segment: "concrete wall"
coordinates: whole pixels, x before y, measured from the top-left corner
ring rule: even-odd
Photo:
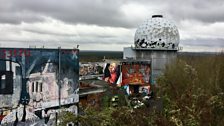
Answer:
[[[176,59],[177,55],[177,50],[153,50],[149,49],[141,50],[140,49],[136,50],[130,47],[126,47],[125,49],[124,47],[123,58],[126,59],[130,58],[134,59],[138,59],[151,60],[152,62],[152,84],[156,83],[155,81],[158,76],[162,74],[165,69],[166,65],[170,63]]]

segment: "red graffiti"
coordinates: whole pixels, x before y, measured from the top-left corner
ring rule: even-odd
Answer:
[[[23,57],[21,56],[30,57],[31,55],[31,54],[30,50],[24,49],[2,49],[1,51],[0,49],[0,54],[1,58],[5,58],[18,57]]]

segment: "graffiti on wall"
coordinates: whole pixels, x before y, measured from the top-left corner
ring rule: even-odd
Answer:
[[[151,63],[148,61],[143,61],[145,62],[139,61],[128,61],[126,62],[122,62],[121,68],[122,80],[122,85],[124,86],[124,90],[125,88],[127,94],[129,95],[137,93],[138,95],[138,93],[142,94],[147,95],[150,93],[151,75]]]
[[[104,75],[103,80],[109,83],[110,84],[117,84],[121,82],[119,82],[120,72],[120,65],[116,64],[118,63],[113,63],[113,62],[111,63],[106,63],[104,70]]]
[[[126,62],[122,63],[122,82],[124,85],[127,84],[150,84],[150,66],[149,64],[145,64],[131,63]]]
[[[15,116],[19,116],[24,120],[31,118],[37,118],[34,113],[40,110],[45,110],[54,107],[78,103],[78,89],[79,69],[79,65],[78,50],[74,49],[34,49],[26,48],[22,49],[16,48],[0,48],[0,100],[0,124],[15,121]],[[24,115],[24,111],[20,111],[23,107],[26,113]]]
[[[103,62],[92,62],[90,63],[84,63],[80,64],[80,76],[97,75],[102,74],[103,74],[103,70],[104,64]]]
[[[167,48],[171,49],[175,49],[176,47],[175,43],[169,42],[170,43],[162,42],[160,38],[158,41],[152,41],[148,42],[144,39],[140,40],[139,38],[135,43],[136,48],[164,48],[169,49]]]

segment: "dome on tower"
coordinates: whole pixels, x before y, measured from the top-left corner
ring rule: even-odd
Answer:
[[[178,49],[179,41],[179,33],[177,28],[175,24],[172,22],[162,17],[164,16],[160,15],[153,15],[152,18],[148,19],[142,24],[137,28],[134,39],[135,44],[135,48],[140,49],[144,49],[142,48],[149,49],[158,49],[165,50],[163,49],[172,50],[176,50]]]

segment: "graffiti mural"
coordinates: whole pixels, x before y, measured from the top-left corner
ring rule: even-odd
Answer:
[[[84,63],[80,64],[80,74],[78,75],[82,76],[95,75],[103,74],[103,68],[105,63],[101,62],[92,62],[90,63]]]
[[[145,64],[131,63],[125,62],[123,63],[122,64],[122,83],[125,84],[150,84],[150,66],[149,64]]]
[[[21,48],[0,48],[0,103],[0,124],[14,123],[17,121],[36,120],[51,112],[55,112],[58,110],[54,108],[60,107],[65,105],[67,106],[78,103],[79,99],[78,94],[79,65],[79,61],[78,54],[79,50],[75,49],[43,49]]]
[[[104,73],[103,80],[109,83],[110,84],[117,84],[121,82],[119,82],[120,72],[120,65],[116,64],[118,63],[113,63],[113,62],[111,63],[107,63],[105,64]]]
[[[149,61],[142,61],[138,60],[140,61],[126,61],[122,62],[121,68],[122,80],[122,85],[126,90],[126,92],[128,95],[138,93],[144,94],[148,95],[150,93],[151,75],[151,62]]]

